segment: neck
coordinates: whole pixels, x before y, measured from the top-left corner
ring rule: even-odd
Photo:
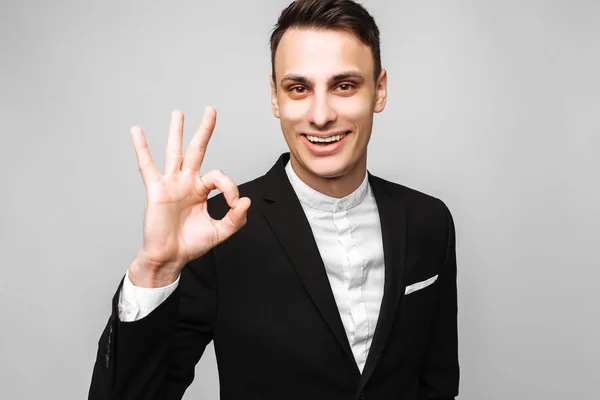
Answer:
[[[366,164],[367,160],[366,153],[361,158],[355,165],[350,166],[348,170],[342,172],[339,176],[333,177],[323,177],[316,175],[300,164],[290,152],[290,160],[292,168],[298,177],[306,184],[313,189],[328,196],[336,198],[342,198],[354,192],[362,183],[365,177],[366,171]]]

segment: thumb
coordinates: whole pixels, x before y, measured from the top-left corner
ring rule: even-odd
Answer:
[[[244,226],[246,222],[247,212],[251,204],[251,200],[247,197],[242,197],[237,202],[220,221],[217,221],[217,227],[219,234],[220,242],[224,241]]]

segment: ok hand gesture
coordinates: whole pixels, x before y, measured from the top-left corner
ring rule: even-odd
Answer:
[[[219,170],[213,170],[200,177],[199,173],[209,140],[212,134],[216,120],[216,109],[207,106],[200,126],[183,155],[182,146],[184,116],[179,110],[172,113],[166,154],[164,176],[159,173],[153,161],[142,129],[136,126],[131,129],[132,138],[141,174],[147,191],[147,206],[144,221],[144,231],[143,244],[129,270],[129,276],[134,285],[145,287],[158,287],[165,286],[175,281],[183,266],[188,262],[201,256],[231,236],[246,223],[246,213],[250,206],[250,199],[246,197],[240,198],[237,186],[229,177]],[[207,211],[207,201],[209,193],[215,189],[220,189],[231,208],[222,220],[213,220]]]

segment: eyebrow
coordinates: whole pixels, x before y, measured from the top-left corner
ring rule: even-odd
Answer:
[[[352,78],[356,79],[360,81],[364,81],[364,76],[361,72],[352,70],[339,73],[328,78],[328,84],[342,80]],[[283,76],[280,83],[283,84],[286,80],[290,80],[299,83],[307,85],[314,85],[314,81],[307,77],[297,74],[291,73]]]

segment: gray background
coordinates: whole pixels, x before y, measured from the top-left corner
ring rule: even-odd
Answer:
[[[598,111],[600,103],[600,1],[379,1],[365,1],[382,30],[382,60],[389,73],[389,100],[386,110],[376,118],[368,165],[373,173],[442,198],[451,208],[456,221],[459,268],[461,399],[557,399],[594,397],[600,366],[600,331],[598,298],[600,219]],[[239,183],[264,173],[286,148],[279,126],[270,109],[268,34],[286,0],[255,1],[60,1],[1,2],[0,15],[0,183],[0,291],[0,386],[3,399],[86,398],[98,339],[110,311],[110,298],[141,243],[145,196],[128,130],[134,123],[144,127],[156,162],[162,171],[170,110],[180,108],[187,116],[186,144],[198,125],[204,106],[212,103],[220,113],[204,169],[221,168]],[[212,345],[197,367],[197,377],[185,398],[217,399],[218,379]]]

